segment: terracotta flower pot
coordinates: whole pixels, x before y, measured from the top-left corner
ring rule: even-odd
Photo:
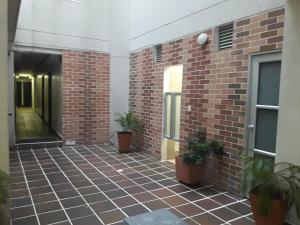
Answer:
[[[177,156],[176,159],[176,178],[180,181],[187,184],[198,184],[201,180],[204,174],[204,166],[203,164],[197,165],[191,164],[193,165],[186,164],[184,163],[182,158],[181,156]]]
[[[250,192],[250,200],[252,208],[252,212],[253,212],[256,225],[283,225],[286,212],[287,212],[287,201],[282,199],[277,200],[273,199],[270,205],[270,207],[268,215],[261,215],[260,211],[260,207],[258,203],[258,196],[254,193]]]
[[[120,153],[128,153],[129,151],[130,146],[132,142],[132,133],[130,132],[118,132],[118,136],[119,150]]]

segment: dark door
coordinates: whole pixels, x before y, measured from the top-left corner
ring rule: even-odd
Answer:
[[[31,82],[24,82],[23,84],[23,88],[24,102],[23,102],[25,107],[32,107],[32,86]]]
[[[22,83],[20,82],[16,82],[16,105],[17,107],[21,107],[22,105]]]

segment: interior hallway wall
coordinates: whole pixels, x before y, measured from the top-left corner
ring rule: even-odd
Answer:
[[[35,93],[34,102],[34,108],[37,113],[42,117],[42,104],[43,100],[42,87],[42,75],[39,75],[34,79],[35,83],[34,85],[35,89],[34,95]]]

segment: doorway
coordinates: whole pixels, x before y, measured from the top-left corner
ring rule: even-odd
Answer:
[[[182,85],[183,65],[176,65],[165,68],[164,75],[164,112],[163,119],[164,123],[162,147],[161,151],[162,153],[162,160],[167,160],[175,163],[175,158],[179,153],[180,128],[181,99]]]
[[[279,106],[280,77],[281,69],[281,53],[273,53],[254,56],[252,58],[251,66],[250,95],[248,123],[248,144],[249,154],[254,155],[263,155],[270,158],[275,159],[276,153],[277,125]]]
[[[15,126],[15,140],[13,144],[43,142],[51,142],[60,140],[62,118],[61,87],[61,55],[48,54],[31,52],[14,52],[14,100],[9,103],[11,104],[14,102]]]

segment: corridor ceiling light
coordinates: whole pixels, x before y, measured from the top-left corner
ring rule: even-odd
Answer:
[[[208,35],[205,33],[201,33],[198,37],[197,39],[197,43],[202,46],[204,46],[208,41]]]
[[[31,74],[19,74],[19,78],[20,77],[28,78],[32,76]]]

